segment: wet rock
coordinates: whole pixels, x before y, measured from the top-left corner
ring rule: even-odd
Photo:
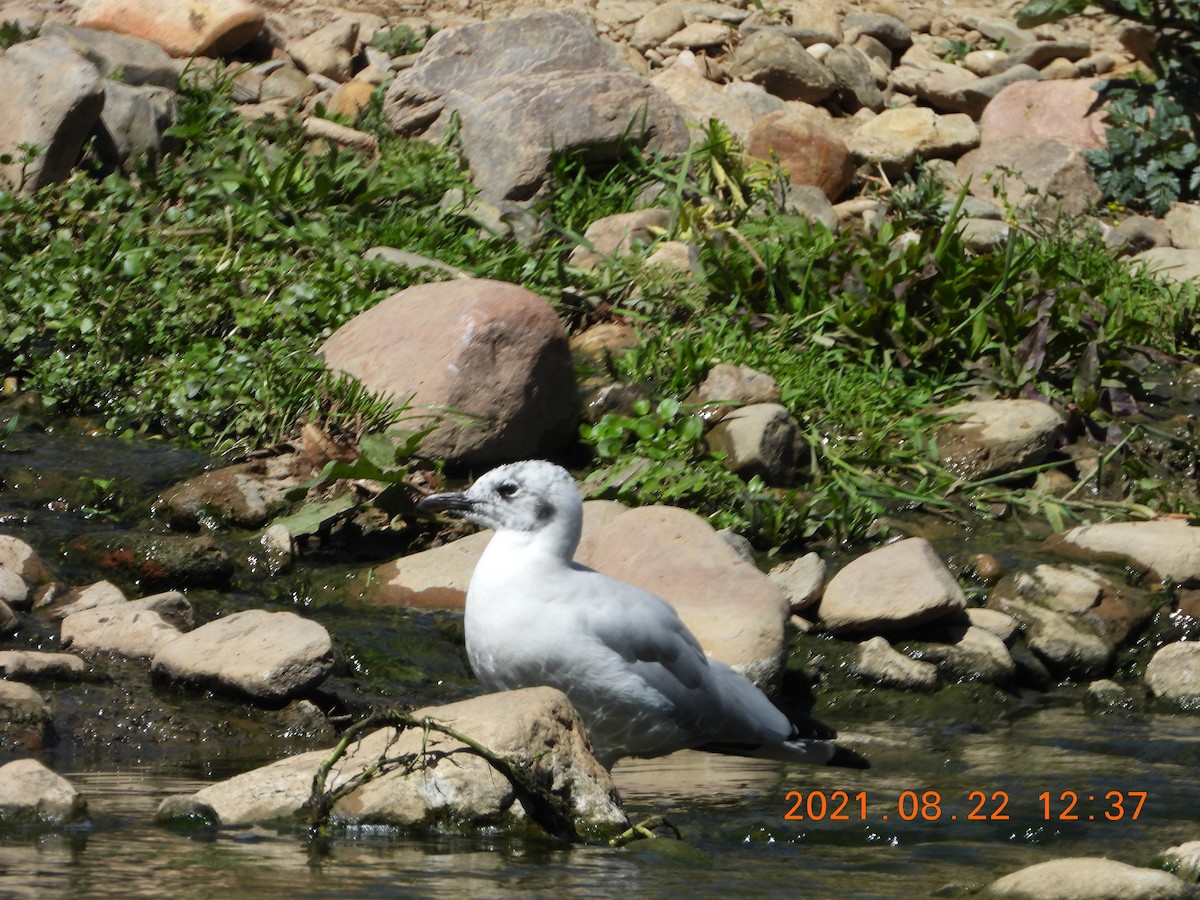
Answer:
[[[1187,842],[1170,848],[1162,852],[1162,858],[1172,870],[1175,875],[1184,881],[1194,883],[1200,880],[1200,840]]]
[[[1011,616],[993,609],[979,608],[971,608],[966,610],[966,615],[972,626],[981,628],[991,633],[1002,640],[1007,646],[1018,636],[1020,624]]]
[[[760,403],[733,409],[705,434],[705,443],[711,452],[723,455],[725,467],[745,478],[760,477],[769,485],[786,485],[794,482],[796,465],[801,439],[800,427],[787,409],[780,404]]]
[[[427,136],[440,140],[452,128],[485,201],[529,201],[546,185],[552,154],[584,151],[595,164],[614,159],[632,144],[652,152],[679,153],[690,141],[682,117],[666,95],[616,59],[600,39],[588,17],[577,11],[556,11],[440,31],[429,41],[415,66],[399,74],[386,95],[385,110],[389,123],[404,135],[428,129]]]
[[[832,631],[838,633],[864,632],[869,633],[887,632],[955,616],[965,608],[965,596],[953,576],[928,542],[922,538],[909,538],[881,547],[855,559],[834,575],[827,585],[818,610],[821,621]]]
[[[770,93],[784,100],[797,100],[809,103],[819,103],[831,95],[836,87],[836,82],[831,72],[809,54],[798,40],[774,31],[763,30],[752,33],[728,56],[727,64],[730,74],[739,79],[761,85]]]
[[[135,0],[83,0],[76,23],[83,27],[128,34],[154,42],[175,57],[220,56],[240,50],[262,30],[264,19],[263,11],[247,0],[199,0],[195,2],[172,0],[150,4],[140,3]]]
[[[48,769],[35,759],[19,759],[0,767],[0,826],[16,826],[55,827],[85,822],[87,818],[87,803],[69,782]]]
[[[575,382],[566,334],[553,308],[542,298],[516,285],[473,278],[415,286],[394,295],[346,323],[321,348],[327,367],[352,374],[369,389],[393,397],[396,404],[410,403],[413,412],[427,414],[448,408],[458,413],[443,416],[421,446],[422,454],[456,464],[484,465],[545,455],[571,438],[577,401]]]
[[[1016,676],[1017,667],[1003,640],[986,629],[972,625],[967,621],[939,628],[935,641],[915,643],[913,654],[918,660],[935,663],[939,675],[948,682],[977,681],[992,684],[1006,684]]]
[[[330,774],[330,789],[342,783],[384,754],[394,758],[413,753],[427,763],[408,775],[398,770],[378,777],[339,801],[334,810],[339,822],[415,829],[438,828],[472,833],[480,829],[523,828],[530,817],[522,796],[485,760],[467,751],[461,744],[431,731],[424,755],[420,730],[406,731],[395,744],[388,744],[395,730],[383,728],[363,739]],[[542,789],[552,790],[560,799],[576,835],[595,838],[623,830],[627,823],[610,776],[590,754],[582,721],[565,696],[552,688],[540,687],[479,697],[445,706],[417,710],[414,716],[428,717],[454,728],[524,770]],[[323,750],[286,759],[200,790],[191,800],[211,808],[224,826],[243,826],[293,818],[310,797],[314,772],[329,753]],[[176,815],[182,807],[174,800]]]
[[[631,255],[637,247],[653,244],[659,235],[670,225],[671,216],[668,210],[651,208],[603,217],[589,224],[584,234],[585,242],[574,248],[567,259],[570,265],[589,270],[594,269],[603,259],[612,257],[619,258]]]
[[[251,460],[204,473],[173,486],[162,493],[156,504],[156,513],[163,515],[172,527],[183,528],[216,527],[225,523],[247,528],[258,528],[287,506],[286,493],[314,474],[312,463],[299,454],[287,454]]]
[[[1183,705],[1191,709],[1200,709],[1200,642],[1177,642],[1163,647],[1154,654],[1146,668],[1145,679],[1147,685],[1155,696]]]
[[[959,158],[956,167],[960,180],[971,179],[971,193],[989,202],[1006,204],[1015,209],[1030,211],[1037,216],[1081,216],[1101,199],[1101,194],[1082,152],[1057,140],[987,143]]]
[[[494,533],[488,529],[458,539],[438,547],[399,558],[376,568],[366,595],[370,601],[382,605],[409,606],[421,608],[461,609],[465,602],[466,591],[476,563]],[[614,501],[586,501],[584,505],[583,536],[587,536],[606,522],[626,511],[626,507]]]
[[[323,626],[289,612],[272,613],[261,610],[247,610],[215,620],[161,647],[153,657],[151,672],[157,678],[233,693],[272,703],[280,703],[304,693],[321,683],[331,671],[334,661],[331,637]]]
[[[189,586],[221,587],[227,584],[233,572],[233,561],[211,538],[122,532],[99,532],[81,536],[68,544],[68,549],[100,568],[137,581],[146,589],[171,589]]]
[[[54,741],[54,732],[50,709],[46,701],[37,691],[25,684],[12,680],[0,680],[0,745],[6,749],[12,748],[27,753],[39,753]],[[4,814],[0,813],[0,822]]]
[[[19,43],[0,55],[0,82],[6,85],[0,100],[0,154],[12,155],[14,162],[0,165],[0,180],[24,192],[32,192],[49,184],[65,179],[76,163],[86,141],[100,116],[104,101],[103,81],[97,68],[82,56],[62,37],[50,36]],[[37,155],[26,161],[23,144],[39,147]]]
[[[1047,404],[1030,400],[998,400],[962,403],[944,410],[955,420],[939,429],[938,442],[940,455],[948,468],[964,479],[972,480],[1017,470],[1039,463],[1057,446],[1066,425],[1062,415]]]
[[[885,110],[858,128],[848,141],[848,147],[856,159],[880,165],[891,178],[910,170],[918,156],[926,160],[936,158],[954,158],[977,146],[980,140],[979,129],[966,114],[939,115],[930,109],[921,107],[902,107]]]
[[[1075,857],[1053,860],[1031,866],[1005,876],[987,886],[979,896],[989,898],[1020,898],[1024,900],[1060,900],[1110,897],[1125,900],[1159,900],[1189,896],[1188,889],[1182,881],[1162,871],[1136,867],[1112,859]]]
[[[16,573],[22,577],[27,584],[34,585],[41,584],[49,580],[51,576],[48,569],[30,545],[21,539],[11,535],[0,535],[0,566]]]
[[[1114,559],[1128,562],[1157,580],[1191,585],[1200,584],[1200,527],[1191,526],[1187,519],[1174,518],[1140,522],[1116,522],[1077,527],[1047,539],[1047,547],[1057,552],[1083,559]]]
[[[19,627],[19,618],[8,603],[0,598],[0,636],[8,636],[16,633]]]
[[[81,657],[70,653],[6,650],[0,652],[0,678],[27,681],[47,680],[54,681],[69,681],[83,679],[86,674],[86,667]]]
[[[70,589],[51,604],[51,611],[58,619],[74,613],[106,605],[125,603],[128,599],[122,589],[106,580],[84,586]]]
[[[778,565],[769,571],[768,578],[782,589],[788,600],[791,613],[796,614],[810,607],[819,600],[824,586],[826,571],[826,564],[817,553],[809,553],[804,556]]]
[[[85,655],[108,653],[134,659],[147,659],[152,657],[163,647],[177,639],[181,634],[180,630],[157,613],[128,602],[123,604],[108,604],[70,614],[63,619],[61,625],[61,646]]]
[[[932,663],[913,659],[893,649],[886,639],[880,635],[859,644],[853,670],[856,677],[875,684],[906,690],[932,690],[936,687],[938,676],[937,667]]]
[[[729,665],[770,692],[781,672],[784,652],[784,628],[789,605],[780,588],[736,553],[703,518],[685,510],[658,505],[629,510],[607,522],[581,542],[576,561],[657,595],[669,601],[709,655]]]
[[[999,92],[982,113],[980,127],[984,143],[1038,140],[1054,140],[1081,150],[1096,149],[1106,146],[1106,122],[1104,113],[1099,108],[1099,96],[1094,88],[1094,82],[1086,80],[1048,80],[1044,81],[1024,81],[1010,85]]]
[[[751,156],[764,160],[777,158],[780,164],[787,172],[790,183],[796,185],[812,185],[820,188],[832,202],[847,189],[853,174],[853,162],[846,144],[833,128],[827,114],[814,108],[794,105],[786,109],[764,116],[755,122],[750,133],[747,151]]]

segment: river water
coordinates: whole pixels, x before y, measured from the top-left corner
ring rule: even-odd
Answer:
[[[282,897],[719,896],[897,897],[910,894],[956,896],[1033,862],[1068,856],[1104,856],[1146,866],[1165,848],[1200,837],[1200,731],[1194,717],[1158,712],[1088,709],[1077,686],[1014,698],[1002,715],[981,716],[971,703],[935,714],[904,706],[848,706],[823,713],[874,766],[867,771],[807,767],[686,752],[658,760],[622,760],[613,774],[632,819],[664,815],[684,838],[640,841],[623,848],[565,846],[542,840],[502,836],[341,835],[316,846],[298,831],[236,830],[193,836],[155,827],[151,818],[163,796],[187,792],[301,749],[330,744],[327,738],[288,739],[273,725],[255,733],[256,710],[219,698],[160,693],[135,665],[117,668],[109,683],[47,687],[62,740],[42,757],[88,798],[91,826],[74,832],[0,835],[0,897]],[[336,635],[346,662],[329,684],[331,693],[367,690],[401,703],[438,703],[477,692],[462,660],[457,616],[361,607],[323,591],[320,584],[342,576],[325,572],[314,579],[242,586],[241,593],[188,592],[202,618],[240,607],[293,608],[322,622]],[[9,446],[1,457],[0,530],[24,534],[69,579],[89,576],[54,551],[70,535],[113,524],[87,510],[76,489],[96,478],[120,479],[127,502],[136,506],[165,485],[200,470],[202,457],[166,446],[67,435]],[[57,649],[53,623],[36,621],[6,646]],[[88,719],[124,717],[116,730],[92,729]]]

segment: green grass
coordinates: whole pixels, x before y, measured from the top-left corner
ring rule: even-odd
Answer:
[[[551,193],[535,211],[545,227],[526,244],[500,239],[438,206],[448,188],[472,191],[460,161],[448,150],[389,136],[377,103],[358,124],[380,138],[379,158],[328,149],[314,153],[296,123],[246,123],[234,114],[221,82],[187,88],[173,136],[180,151],[132,178],[79,175],[30,197],[0,192],[0,374],[16,376],[60,414],[92,414],[110,431],[161,433],[232,454],[292,435],[302,420],[358,435],[386,429],[395,415],[351,381],[327,376],[314,354],[321,341],[357,313],[428,274],[360,258],[378,243],[421,253],[483,276],[518,282],[556,302],[569,328],[616,316],[638,322],[643,343],[611,364],[613,376],[643,387],[652,399],[642,408],[582,429],[582,445],[592,459],[588,490],[635,503],[662,501],[687,506],[751,537],[764,549],[813,540],[860,541],[884,514],[915,505],[966,515],[998,500],[1056,523],[1126,498],[1147,509],[1190,508],[1192,493],[1165,491],[1112,410],[1144,399],[1143,367],[1130,347],[1193,355],[1197,342],[1195,288],[1164,286],[1113,260],[1097,236],[1049,228],[1040,233],[1019,232],[996,254],[967,254],[936,184],[923,175],[893,193],[889,220],[874,232],[834,234],[778,209],[780,173],[744,158],[726,132],[713,125],[682,160],[649,159],[632,152],[617,166],[596,172],[577,156],[556,161]],[[1098,434],[1114,428],[1127,439],[1108,467],[1134,485],[1119,498],[1091,491],[1063,501],[989,485],[962,486],[939,466],[934,438],[938,407],[973,392],[1049,397]],[[682,401],[714,363],[744,363],[774,375],[804,437],[800,480],[778,490],[728,473],[704,448],[701,429]],[[590,273],[569,268],[566,257],[593,219],[654,202],[672,211],[667,237],[699,244],[702,270],[698,278],[645,264],[644,259],[609,260]],[[1195,461],[1184,437],[1162,454],[1184,468]]]

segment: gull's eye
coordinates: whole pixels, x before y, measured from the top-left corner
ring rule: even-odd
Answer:
[[[520,489],[519,485],[513,482],[506,482],[501,484],[497,488],[497,493],[504,498],[510,498],[519,493]]]

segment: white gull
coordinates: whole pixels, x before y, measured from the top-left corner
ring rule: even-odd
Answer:
[[[443,509],[496,531],[474,570],[468,589],[465,613],[466,650],[473,671],[489,692],[547,685],[563,690],[585,721],[596,757],[609,769],[621,756],[655,757],[686,748],[825,764],[865,767],[863,758],[831,742],[802,732],[759,688],[721,662],[709,658],[670,604],[655,595],[573,562],[582,527],[582,502],[574,480],[564,468],[545,461],[525,461],[498,467],[479,478],[467,491],[432,494],[417,504],[424,509]],[[812,722],[821,738],[833,734]]]

